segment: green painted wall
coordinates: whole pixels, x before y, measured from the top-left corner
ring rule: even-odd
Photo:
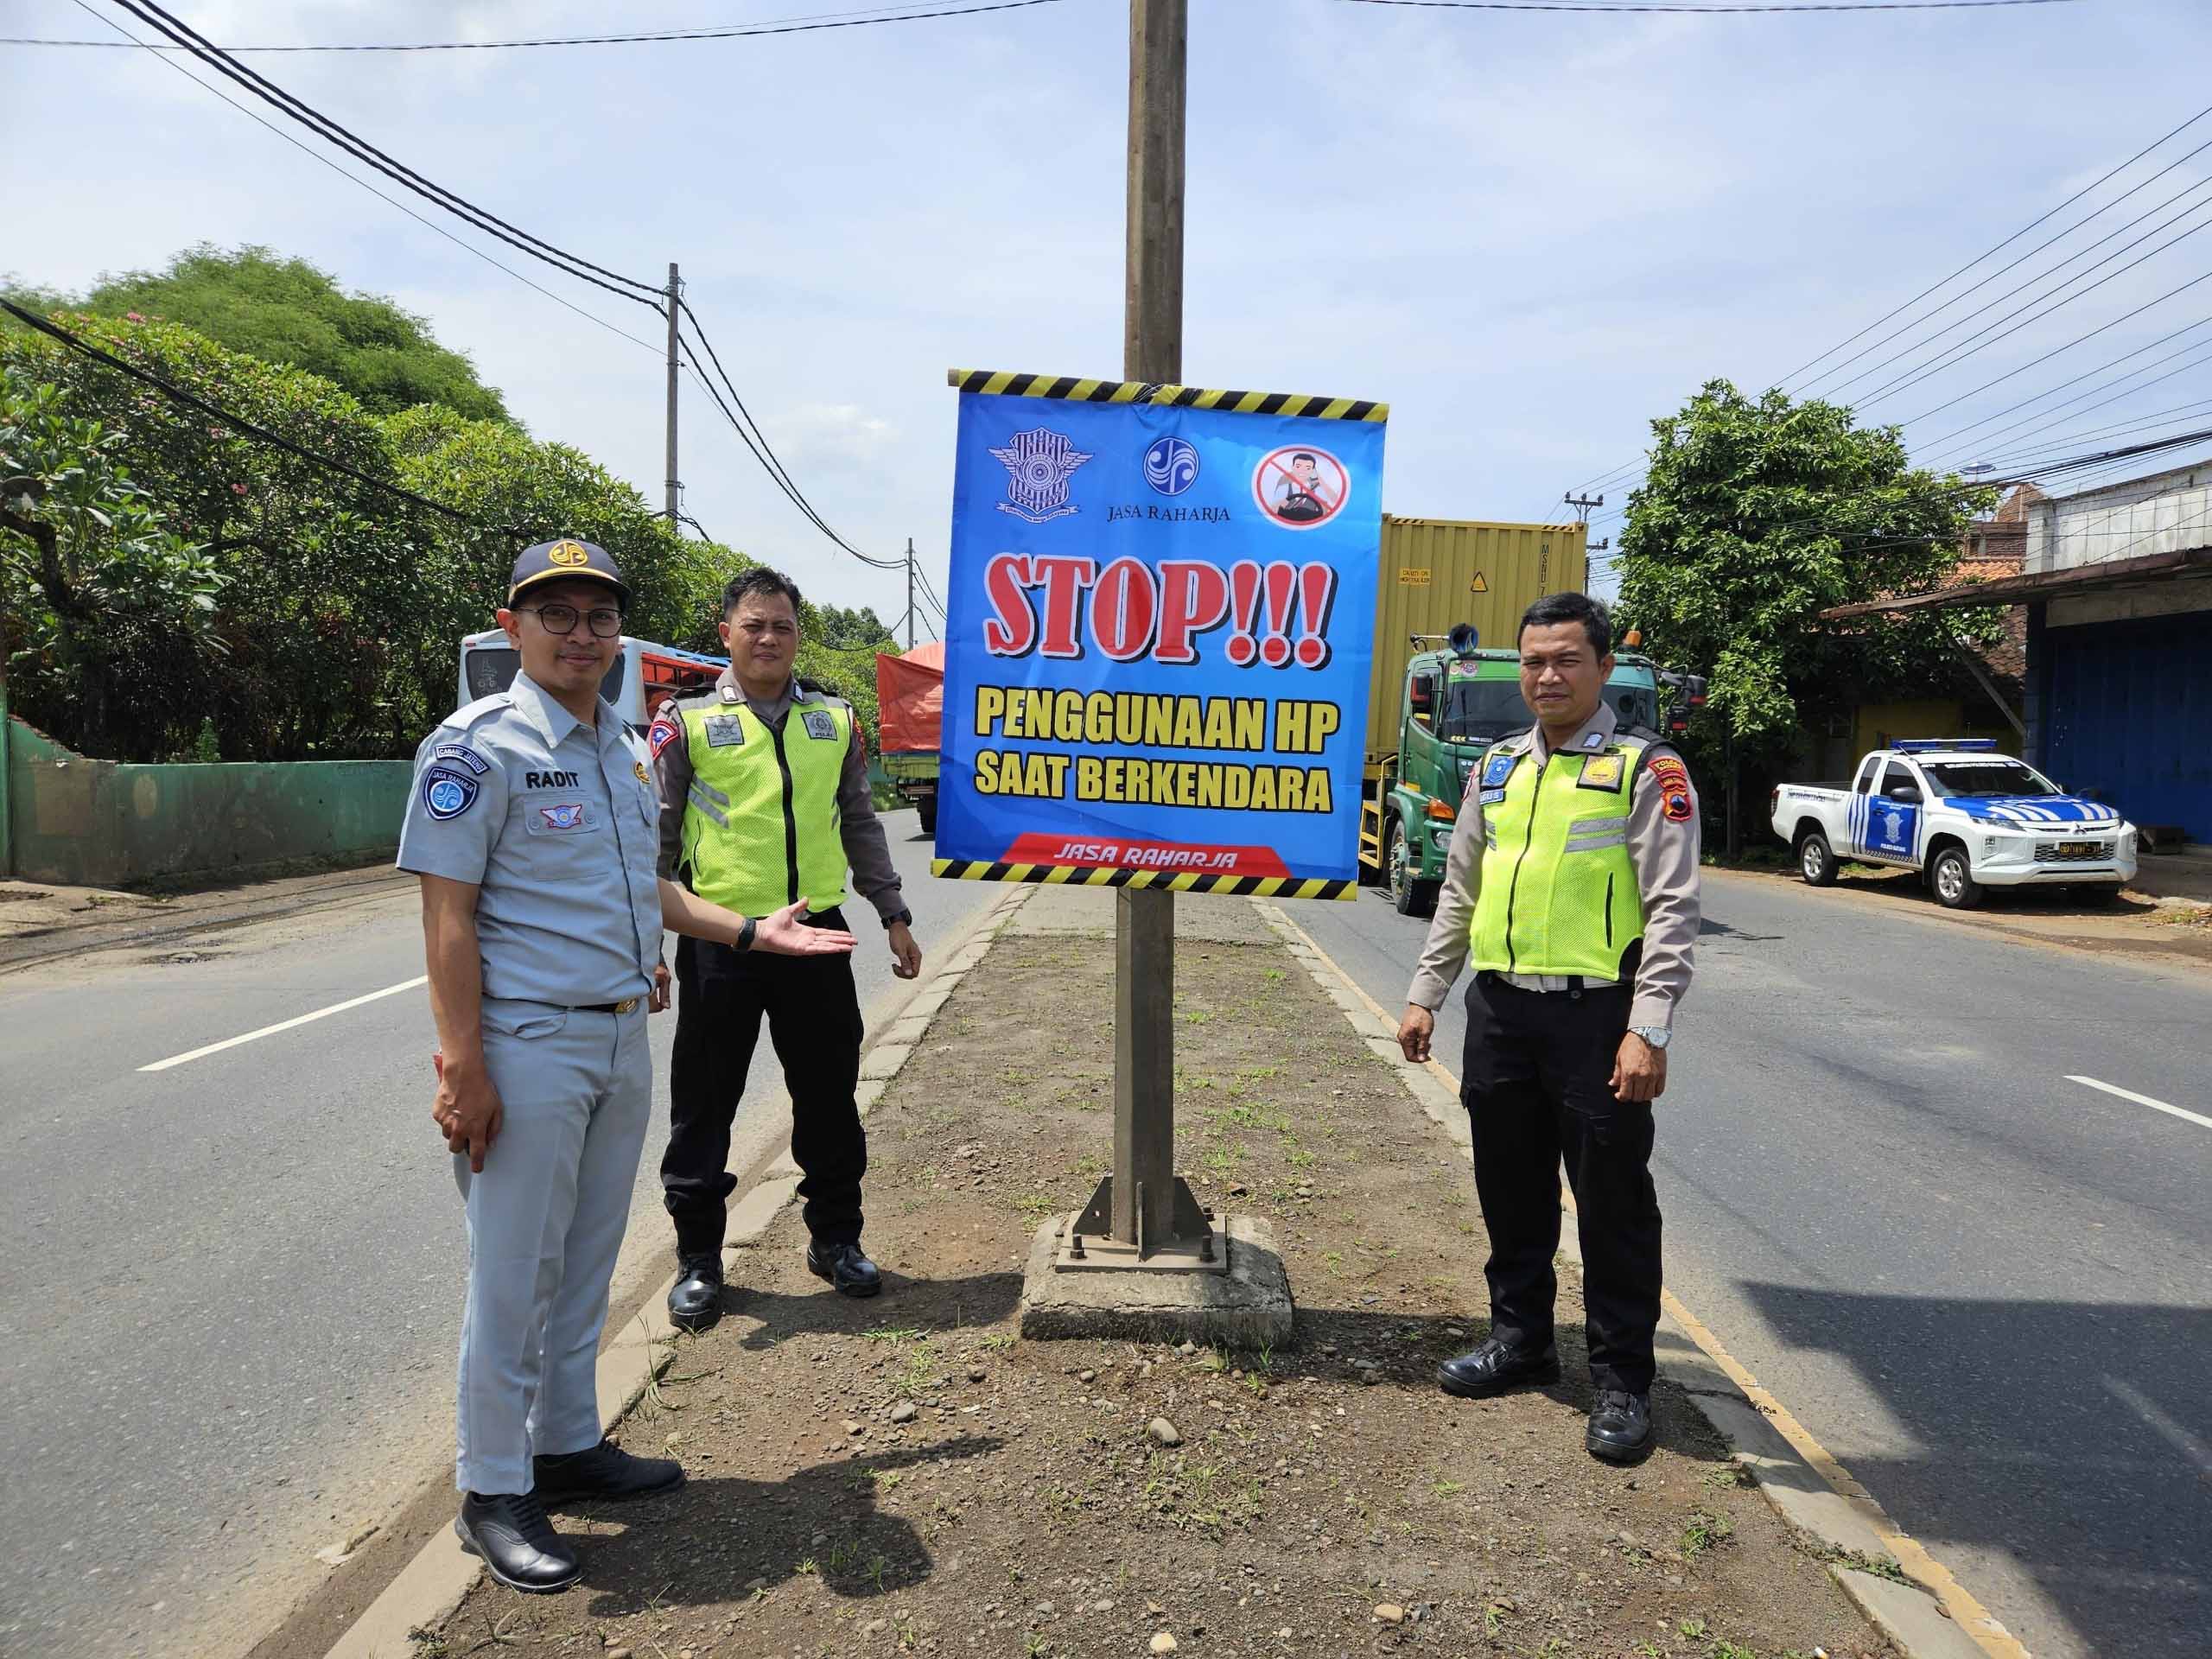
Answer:
[[[8,832],[0,841],[10,851],[16,877],[70,885],[121,887],[167,878],[214,877],[294,860],[372,855],[395,850],[412,767],[405,760],[217,764],[132,764],[82,758],[11,717],[6,748]]]

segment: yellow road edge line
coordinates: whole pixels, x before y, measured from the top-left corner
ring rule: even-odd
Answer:
[[[2028,1650],[1922,1543],[1903,1530],[1838,1459],[1722,1344],[1715,1335],[1670,1291],[1662,1286],[1662,1307],[1681,1324],[1701,1350],[1821,1477],[1834,1493],[1849,1505],[1887,1545],[1904,1569],[1944,1605],[1955,1620],[1992,1659],[2032,1659]],[[1389,1023],[1392,1016],[1285,912],[1284,919],[1300,939],[1375,1015]],[[1460,1080],[1432,1055],[1424,1065],[1457,1093]],[[1562,1186],[1562,1205],[1569,1214],[1577,1214],[1571,1193]]]

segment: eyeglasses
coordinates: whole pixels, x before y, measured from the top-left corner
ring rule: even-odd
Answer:
[[[580,613],[576,607],[563,604],[550,604],[542,607],[517,608],[538,616],[541,626],[548,632],[565,636],[573,632],[581,616],[588,619],[591,634],[599,638],[611,638],[620,635],[624,614],[620,608],[600,607]]]

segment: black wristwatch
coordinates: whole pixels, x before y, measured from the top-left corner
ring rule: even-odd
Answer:
[[[747,917],[739,932],[733,949],[740,953],[750,951],[753,946],[758,924],[757,918]]]
[[[899,912],[882,918],[882,925],[887,931],[893,925],[903,924],[912,926],[912,918],[910,909],[902,908]]]

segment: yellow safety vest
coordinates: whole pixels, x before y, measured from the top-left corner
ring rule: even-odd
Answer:
[[[1470,926],[1471,957],[1476,970],[1619,980],[1625,952],[1643,937],[1644,917],[1638,883],[1626,844],[1631,799],[1645,743],[1618,738],[1599,752],[1557,752],[1540,769],[1533,754],[1493,747],[1468,781],[1484,791],[1485,838],[1478,894]]]
[[[759,720],[742,699],[696,698],[679,703],[692,771],[683,822],[680,862],[698,896],[756,918],[804,897],[816,913],[842,903],[847,862],[841,838],[838,786],[854,731],[849,707],[797,690],[780,732]]]

